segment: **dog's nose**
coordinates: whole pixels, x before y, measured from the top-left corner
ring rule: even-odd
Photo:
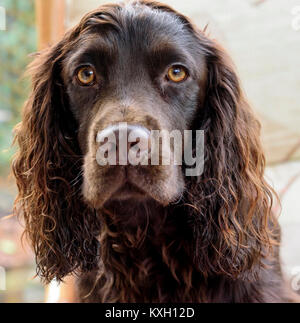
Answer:
[[[100,150],[98,155],[100,155],[108,162],[105,164],[114,165],[129,165],[127,164],[135,165],[142,164],[149,159],[150,149],[151,149],[150,132],[148,129],[143,126],[137,125],[129,125],[125,123],[119,123],[119,124],[110,126],[99,132],[97,136],[97,142],[100,143]]]

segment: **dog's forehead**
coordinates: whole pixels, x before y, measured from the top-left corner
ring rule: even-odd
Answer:
[[[162,10],[158,9],[154,9],[146,6],[134,6],[129,4],[123,7],[119,12],[123,26],[124,30],[129,31],[134,30],[136,35],[136,36],[143,35],[146,33],[152,36],[152,40],[154,41],[158,38],[163,37],[179,37],[187,34],[186,30],[183,23],[179,17],[175,13]]]
[[[143,65],[148,58],[152,62],[163,61],[167,63],[174,62],[181,62],[186,64],[192,68],[194,68],[198,59],[198,43],[194,34],[181,17],[174,12],[170,12],[151,8],[144,5],[138,6],[129,4],[109,12],[101,11],[95,12],[85,19],[83,28],[77,38],[76,45],[71,47],[65,61],[66,70],[72,71],[76,66],[89,60],[96,61],[100,58],[102,62],[107,61],[107,66],[114,66],[118,64],[123,67],[130,64],[136,68]]]
[[[125,46],[131,45],[135,48],[154,50],[160,48],[164,45],[182,46],[191,44],[192,35],[180,18],[174,13],[148,7],[128,4],[116,11],[113,16],[101,13],[100,17],[105,17],[105,23],[99,19],[98,25],[96,20],[92,17],[91,19],[95,28],[88,29],[88,38],[84,33],[82,39],[85,44],[87,40],[96,44],[102,40],[106,48],[115,49],[119,49]],[[110,19],[112,23],[110,25]]]

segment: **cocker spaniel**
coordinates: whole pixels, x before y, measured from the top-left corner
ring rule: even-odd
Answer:
[[[290,293],[284,282],[279,257],[280,229],[271,211],[274,194],[264,178],[265,161],[259,137],[260,126],[243,95],[238,78],[225,51],[202,31],[197,29],[188,18],[163,4],[151,1],[134,1],[129,3],[107,4],[88,14],[57,44],[39,53],[29,68],[32,79],[32,92],[25,106],[22,121],[16,128],[16,137],[19,147],[13,166],[19,191],[14,211],[23,216],[26,226],[25,232],[32,244],[36,257],[38,275],[47,283],[55,279],[60,281],[69,275],[76,275],[78,296],[82,302],[278,302],[291,300]],[[196,175],[186,172],[192,168],[186,163],[161,164],[161,156],[168,150],[172,155],[179,143],[170,143],[169,148],[160,149],[161,145],[150,145],[151,150],[159,151],[159,163],[154,165],[121,163],[119,141],[126,139],[125,152],[134,146],[138,155],[150,152],[140,142],[149,142],[151,131],[174,131],[184,134],[188,131],[192,134],[184,144],[192,147],[194,157],[198,142],[194,136],[198,130],[204,131],[203,170]],[[116,164],[101,164],[97,155],[102,143],[107,145],[107,153],[114,148],[117,153]],[[140,136],[132,141],[117,127],[123,124]],[[118,141],[114,145],[107,138],[114,134]]]

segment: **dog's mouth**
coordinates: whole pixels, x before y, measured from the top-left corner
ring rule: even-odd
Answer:
[[[177,199],[181,194],[184,188],[184,181],[179,167],[161,166],[147,166],[143,167],[118,166],[100,170],[98,167],[99,173],[89,172],[90,168],[87,168],[84,178],[83,193],[86,200],[91,206],[97,209],[101,209],[105,205],[110,202],[136,200],[138,201],[155,200],[163,205],[167,205]]]
[[[116,200],[122,200],[137,199],[139,200],[144,199],[148,197],[148,194],[142,189],[128,179],[128,176],[126,176],[124,183],[111,195],[110,199],[111,201]]]

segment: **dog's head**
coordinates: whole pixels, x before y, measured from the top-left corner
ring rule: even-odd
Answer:
[[[115,136],[112,148],[116,150],[117,160],[122,149],[120,140],[124,138],[127,149],[127,135],[120,130],[120,125],[126,123],[128,136],[139,135],[148,143],[149,156],[155,151],[159,151],[158,144],[150,140],[151,131],[164,131],[170,134],[176,129],[183,140],[184,130],[192,129],[192,123],[196,115],[201,113],[207,74],[204,49],[197,36],[187,24],[185,18],[154,4],[135,3],[122,6],[106,6],[86,16],[80,23],[80,31],[61,59],[62,72],[56,77],[61,77],[61,90],[67,94],[67,102],[75,124],[73,134],[77,131],[81,152],[84,156],[83,193],[87,202],[99,209],[106,201],[123,198],[153,198],[166,205],[178,198],[184,190],[184,181],[181,168],[170,161],[170,165],[153,165],[149,157],[148,165],[135,165],[117,162],[118,168],[110,164],[99,167],[97,156],[100,144],[97,135]],[[181,140],[169,147],[173,154],[174,145],[183,145]],[[130,148],[142,138],[135,138],[131,143]]]
[[[49,281],[54,277],[61,278],[78,267],[84,270],[92,269],[97,260],[99,223],[95,211],[118,199],[139,200],[152,199],[166,207],[174,202],[186,204],[195,226],[200,223],[206,230],[194,229],[196,244],[211,244],[214,250],[229,249],[225,252],[233,257],[235,252],[243,250],[244,256],[234,269],[228,260],[220,261],[221,251],[214,257],[197,253],[199,265],[209,262],[216,271],[239,271],[253,261],[249,255],[259,249],[257,241],[268,241],[266,220],[269,216],[271,193],[263,179],[264,159],[259,140],[259,126],[242,95],[237,77],[224,51],[201,31],[197,30],[187,18],[167,6],[155,2],[137,1],[129,4],[105,5],[90,13],[57,44],[39,54],[29,69],[33,78],[33,91],[25,107],[22,124],[16,129],[20,150],[13,165],[20,192],[17,204],[26,220],[26,229],[34,246],[41,275]],[[184,134],[187,130],[193,132],[204,129],[205,146],[204,173],[194,173],[198,176],[186,176],[186,169],[194,166],[174,162],[174,157],[170,158],[170,164],[152,164],[147,154],[148,164],[121,163],[119,151],[126,149],[126,163],[133,147],[137,158],[144,152],[158,152],[158,161],[167,149],[173,156],[178,145],[181,157],[188,146],[194,154],[197,149],[197,140]],[[149,139],[153,130],[168,132],[177,131],[179,138],[163,150],[160,144]],[[103,157],[114,147],[116,165],[99,163],[99,154]],[[127,132],[122,132],[120,125],[127,125]],[[106,152],[101,155],[101,146],[106,146]],[[127,143],[121,147],[122,139]]]

